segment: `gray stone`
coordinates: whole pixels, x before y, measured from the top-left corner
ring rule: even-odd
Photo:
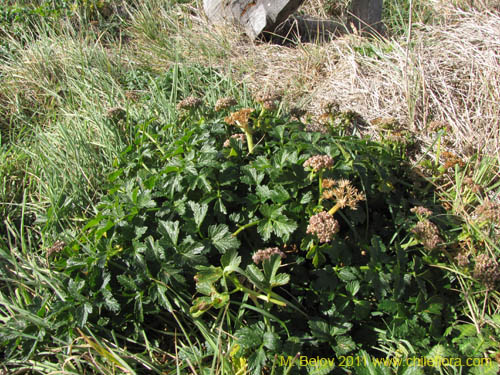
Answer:
[[[210,21],[215,22],[226,21],[238,24],[242,26],[247,34],[253,39],[263,32],[273,32],[277,26],[288,18],[305,0],[204,0],[203,4],[205,12]]]
[[[376,32],[380,33],[383,32],[382,21],[383,0],[352,0],[351,12],[352,16],[351,20],[357,29],[363,32],[371,33]]]
[[[277,30],[291,29],[289,19],[288,25],[283,22],[298,9],[305,0],[203,0],[204,11],[211,22],[218,23],[224,21],[241,25],[248,36],[254,39],[262,33],[273,33]],[[352,0],[352,21],[358,30],[365,32],[381,32],[382,0]],[[295,29],[311,37],[319,37],[319,34],[332,35],[338,34],[341,28],[335,22],[326,20],[316,20],[297,17],[291,21],[295,23]]]

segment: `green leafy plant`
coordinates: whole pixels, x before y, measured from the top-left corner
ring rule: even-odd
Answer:
[[[453,279],[445,270],[430,266],[445,257],[445,243],[456,240],[444,230],[457,224],[449,218],[433,219],[431,232],[417,226],[426,219],[412,206],[435,208],[430,191],[414,191],[412,181],[415,177],[399,149],[363,139],[337,135],[334,126],[326,132],[307,131],[306,125],[276,115],[275,109],[261,107],[261,112],[249,109],[211,111],[204,102],[184,96],[178,110],[191,106],[171,122],[135,119],[131,143],[115,161],[105,194],[81,233],[59,251],[50,253],[51,269],[62,283],[60,294],[71,307],[57,313],[64,317],[56,327],[39,320],[27,321],[28,330],[37,330],[43,322],[46,335],[37,339],[37,345],[47,345],[49,336],[74,335],[77,329],[99,332],[100,337],[131,345],[139,352],[153,343],[171,353],[177,350],[169,333],[182,326],[183,352],[189,360],[196,360],[201,367],[208,356],[215,356],[222,365],[256,374],[276,364],[275,355],[294,358],[298,352],[313,356],[344,356],[362,349],[373,352],[394,342],[409,342],[418,354],[427,352],[428,348],[445,340],[442,334],[457,317]],[[14,348],[28,338],[14,339],[4,335],[3,343],[13,358],[19,357]],[[232,355],[228,359],[218,353],[216,340],[225,340]],[[55,317],[61,297],[45,308]],[[126,365],[139,369],[137,362],[129,360]],[[205,349],[193,349],[201,345],[200,340],[206,340]],[[436,246],[428,246],[428,233]],[[242,129],[246,135],[234,137]]]

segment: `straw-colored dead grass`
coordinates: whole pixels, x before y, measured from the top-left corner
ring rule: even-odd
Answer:
[[[428,129],[432,121],[443,121],[452,129],[447,145],[463,156],[475,150],[497,155],[499,150],[498,137],[500,112],[500,15],[485,7],[481,10],[471,9],[465,11],[461,8],[436,2],[440,13],[447,16],[440,24],[415,26],[409,42],[406,38],[390,40],[367,40],[354,35],[348,35],[326,44],[305,44],[292,48],[250,41],[235,30],[210,26],[201,14],[193,12],[188,27],[180,27],[177,34],[168,36],[176,40],[175,46],[187,45],[176,55],[185,62],[195,62],[214,66],[228,70],[252,89],[272,88],[283,92],[285,101],[291,106],[300,106],[314,114],[319,114],[321,101],[337,101],[344,110],[350,109],[357,112],[367,121],[382,117],[392,117],[412,131],[426,145],[433,141],[436,135]],[[216,40],[213,50],[206,47],[209,40]],[[153,49],[150,43],[147,48],[148,60]]]

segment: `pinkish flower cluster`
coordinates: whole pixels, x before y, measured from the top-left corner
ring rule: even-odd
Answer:
[[[427,217],[431,216],[433,213],[432,211],[422,206],[416,206],[409,210],[413,213],[420,216]]]
[[[283,259],[286,257],[285,253],[280,250],[279,248],[275,247],[272,248],[260,249],[252,256],[252,260],[253,260],[255,264],[259,264],[261,262],[265,260],[270,259],[273,254],[277,254],[278,255]]]
[[[218,99],[215,105],[215,111],[219,112],[220,111],[231,107],[237,104],[236,100],[234,98],[230,97],[226,97]]]
[[[439,229],[435,224],[428,220],[424,220],[417,223],[417,225],[412,229],[412,233],[414,233],[417,239],[423,244],[425,248],[429,250],[433,250],[437,248],[437,246],[443,242],[439,234]]]
[[[469,259],[468,255],[462,252],[460,252],[455,256],[455,260],[459,266],[464,267],[468,266],[470,262]]]
[[[497,262],[487,254],[481,254],[475,257],[475,265],[473,274],[476,279],[482,282],[489,288],[494,289],[496,282],[500,280],[500,268]]]
[[[306,160],[303,165],[304,168],[309,168],[316,172],[322,169],[328,169],[332,167],[333,165],[333,158],[327,155],[315,155]]]
[[[476,208],[475,213],[480,217],[485,220],[490,221],[493,223],[500,224],[500,203],[493,202],[489,200],[485,200],[482,205]]]
[[[322,243],[330,242],[334,235],[339,231],[340,227],[338,221],[331,216],[328,212],[324,211],[315,215],[310,218],[306,233],[315,234],[318,238],[321,244]]]
[[[238,133],[233,135],[229,138],[232,138],[240,141],[243,143],[245,143],[246,139],[246,137],[244,133]],[[228,139],[224,142],[223,147],[230,147],[230,139]]]
[[[201,105],[202,101],[201,99],[191,96],[189,96],[184,99],[177,104],[177,108],[178,110],[185,109],[193,109],[198,107]]]

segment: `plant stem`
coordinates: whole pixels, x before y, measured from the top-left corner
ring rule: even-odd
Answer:
[[[252,133],[250,131],[246,130],[245,131],[246,136],[249,152],[249,154],[252,154],[253,152],[254,146]]]
[[[331,216],[332,215],[340,208],[340,205],[337,203],[336,205],[331,208],[328,212]]]
[[[233,233],[232,234],[233,237],[235,237],[242,231],[247,228],[254,226],[258,224],[263,220],[261,219],[255,221],[244,225],[240,227]]]
[[[318,205],[320,205],[323,198],[322,199],[323,189],[323,182],[322,184],[323,176],[323,171],[320,171],[319,174],[319,196]]]

